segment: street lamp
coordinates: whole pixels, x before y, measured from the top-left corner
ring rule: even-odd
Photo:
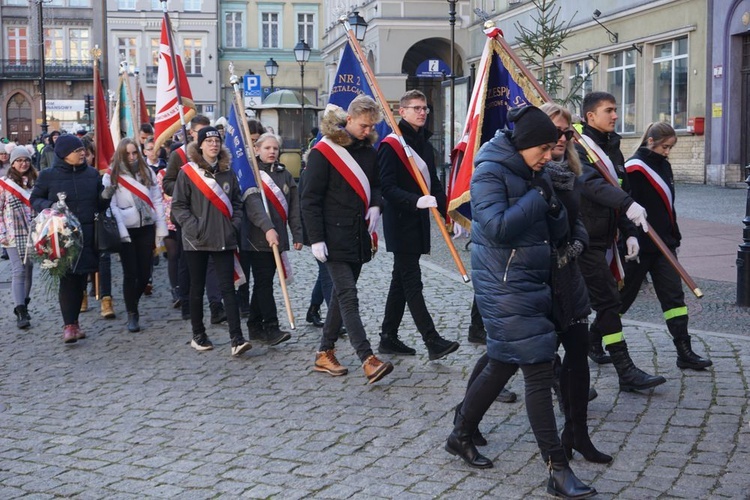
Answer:
[[[366,30],[368,26],[367,22],[359,15],[358,11],[354,11],[348,16],[347,21],[354,31],[355,36],[361,43],[365,37]]]
[[[450,137],[448,157],[450,158],[450,150],[454,147],[455,137],[455,35],[456,13],[456,8],[457,0],[448,0],[449,5],[450,41],[450,100],[449,105],[450,133]],[[446,186],[446,167],[441,170],[441,182]]]
[[[270,90],[271,94],[274,90],[274,86],[273,81],[276,76],[277,76],[278,72],[279,66],[275,60],[271,58],[264,64],[265,71],[271,82]]]
[[[301,38],[294,48],[294,53],[296,61],[300,64],[301,86],[301,110],[302,116],[300,146],[301,151],[304,151],[305,128],[304,117],[304,67],[310,56],[311,50],[307,43]]]
[[[48,133],[48,128],[46,102],[46,92],[45,57],[44,31],[43,26],[43,0],[37,0],[38,30],[39,55],[40,65],[40,78],[39,82],[41,98],[41,112],[42,116],[41,129],[43,134]]]

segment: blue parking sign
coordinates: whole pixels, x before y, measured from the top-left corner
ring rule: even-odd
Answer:
[[[244,97],[261,97],[261,82],[260,75],[244,75]]]

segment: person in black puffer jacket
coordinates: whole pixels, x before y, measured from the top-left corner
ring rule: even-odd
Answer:
[[[473,436],[482,417],[510,378],[520,367],[524,376],[527,415],[544,460],[549,466],[548,492],[564,497],[585,498],[596,494],[596,490],[582,483],[572,472],[559,438],[552,403],[553,361],[557,347],[555,327],[551,319],[552,307],[550,280],[552,242],[561,239],[567,230],[567,214],[555,196],[550,178],[541,169],[551,158],[551,151],[558,139],[558,130],[544,112],[531,105],[509,110],[508,120],[514,124],[514,131],[502,130],[480,148],[475,160],[476,167],[471,182],[472,242],[472,275],[477,303],[487,331],[487,364],[469,387],[457,411],[454,428],[445,445],[447,451],[462,458],[468,465],[478,468],[492,468],[492,462],[479,453],[473,442]]]
[[[88,274],[98,271],[98,252],[94,246],[95,214],[108,208],[109,202],[101,196],[103,188],[101,177],[96,170],[85,163],[85,149],[80,139],[72,135],[58,136],[54,147],[55,159],[52,167],[42,170],[30,196],[33,208],[38,212],[51,207],[58,202],[58,193],[66,193],[65,202],[70,210],[78,219],[81,225],[84,239],[84,246],[73,269],[60,279],[59,290],[59,303],[64,322],[63,341],[69,344],[85,338],[85,333],[80,329],[78,318],[86,287]]]

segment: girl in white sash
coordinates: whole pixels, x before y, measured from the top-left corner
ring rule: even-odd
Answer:
[[[30,317],[27,309],[32,281],[32,259],[26,257],[30,223],[35,213],[29,202],[30,191],[37,178],[37,171],[31,167],[31,157],[24,146],[17,146],[12,150],[10,158],[10,168],[7,173],[0,181],[0,244],[7,250],[12,270],[12,292],[15,306],[14,310],[17,320],[17,327],[24,330],[30,326]]]
[[[103,175],[104,198],[111,197],[111,210],[118,224],[122,244],[120,258],[123,269],[123,292],[128,318],[127,327],[130,332],[140,332],[138,304],[150,277],[152,257],[156,240],[168,235],[164,214],[162,194],[155,175],[145,162],[138,150],[137,144],[131,139],[125,138],[118,144],[112,164],[110,173]]]

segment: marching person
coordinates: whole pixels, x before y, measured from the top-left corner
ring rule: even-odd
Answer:
[[[347,375],[348,369],[340,364],[335,355],[335,347],[342,321],[347,330],[350,341],[360,359],[368,383],[375,383],[393,370],[393,364],[378,359],[373,353],[360,317],[356,283],[363,264],[370,261],[373,255],[372,236],[380,214],[381,193],[377,165],[377,154],[373,146],[376,136],[374,126],[383,119],[377,102],[368,96],[360,95],[351,101],[347,111],[332,105],[327,106],[321,125],[323,137],[309,153],[301,199],[302,215],[315,259],[325,262],[333,283],[332,299],[325,322],[319,350],[316,354],[314,370],[337,376]]]
[[[73,135],[65,134],[59,136],[54,145],[55,160],[53,165],[41,172],[32,190],[30,200],[35,211],[40,212],[58,202],[58,192],[67,194],[65,202],[69,209],[78,219],[81,225],[84,243],[75,265],[59,280],[59,305],[64,322],[63,337],[64,344],[71,344],[87,336],[78,323],[82,300],[86,289],[88,275],[98,269],[98,252],[94,245],[95,214],[107,209],[109,201],[101,196],[103,190],[102,179],[96,170],[85,163],[85,149],[80,139]]]
[[[580,161],[572,140],[573,134],[571,113],[565,108],[555,103],[546,103],[539,108],[548,115],[558,130],[559,138],[551,153],[552,159],[544,166],[544,171],[550,175],[555,193],[567,213],[567,230],[565,238],[557,243],[557,261],[553,270],[553,316],[558,334],[558,340],[565,349],[560,371],[559,392],[561,405],[565,418],[565,424],[561,436],[561,442],[568,458],[572,458],[572,450],[578,450],[588,462],[609,463],[612,457],[597,450],[589,437],[587,421],[590,383],[590,374],[588,360],[588,317],[591,311],[588,294],[577,260],[588,244],[588,235],[579,216],[581,192],[583,188]]]
[[[624,336],[620,315],[621,303],[617,280],[613,274],[612,267],[621,269],[616,239],[624,240],[627,251],[626,259],[635,259],[639,251],[635,225],[647,230],[646,210],[629,195],[630,187],[624,168],[624,158],[620,150],[620,136],[614,132],[617,118],[617,107],[615,97],[607,92],[593,92],[585,96],[582,106],[585,123],[582,128],[582,138],[597,154],[607,167],[612,177],[620,181],[622,189],[612,185],[598,172],[582,145],[576,145],[583,168],[582,178],[583,184],[580,212],[589,237],[589,245],[579,257],[578,262],[588,290],[592,308],[596,311],[596,318],[590,328],[589,357],[599,364],[611,362],[615,365],[621,391],[645,390],[665,383],[665,377],[651,375],[636,367],[630,356]],[[606,356],[602,349],[602,342],[610,355]]]
[[[596,494],[596,490],[582,483],[573,473],[558,435],[552,401],[553,361],[557,345],[555,327],[551,320],[552,302],[550,286],[551,243],[564,235],[567,227],[567,214],[554,195],[551,180],[541,169],[551,158],[551,151],[558,139],[557,129],[544,112],[530,105],[508,111],[508,120],[514,124],[513,131],[501,130],[478,151],[475,161],[476,168],[471,181],[472,239],[472,275],[477,303],[487,330],[487,364],[469,387],[457,412],[455,426],[445,445],[446,451],[461,458],[473,468],[491,468],[493,463],[478,452],[472,438],[482,417],[510,378],[520,367],[524,376],[526,408],[530,424],[543,458],[549,467],[548,493],[568,498],[587,498]]]
[[[162,194],[153,171],[149,168],[139,150],[138,144],[130,138],[124,138],[117,146],[110,171],[103,176],[104,191],[103,196],[111,199],[110,207],[118,226],[122,243],[119,254],[123,270],[123,294],[128,318],[127,327],[130,332],[140,332],[138,303],[150,280],[155,242],[168,235],[164,214]]]
[[[625,167],[631,187],[631,196],[647,210],[649,219],[649,230],[657,233],[676,258],[681,239],[674,203],[675,194],[673,173],[668,157],[677,140],[676,132],[667,122],[658,122],[649,125],[643,136],[639,147],[633,156],[625,162]],[[647,272],[651,277],[652,282],[670,333],[677,351],[677,367],[701,370],[713,365],[711,360],[700,356],[692,350],[691,339],[688,329],[688,313],[680,276],[646,234],[639,231],[638,238],[640,250],[638,260],[626,260],[625,267],[625,285],[621,292],[622,303],[620,313],[625,314],[636,298]]]
[[[31,166],[31,156],[25,147],[18,146],[12,150],[10,157],[10,168],[5,176],[0,181],[0,245],[7,250],[11,266],[11,287],[15,306],[16,324],[19,329],[30,328],[30,318],[28,308],[33,272],[33,261],[28,254],[28,242],[31,224],[35,214],[30,202],[30,194],[37,177],[37,170]]]
[[[288,228],[292,233],[292,241],[294,250],[302,250],[302,233],[297,186],[292,175],[278,160],[281,139],[274,134],[264,133],[254,142],[260,176],[266,196],[268,212],[266,212],[260,193],[257,189],[246,197],[244,204],[246,216],[242,221],[246,226],[242,232],[244,236],[240,244],[247,253],[253,277],[252,295],[249,306],[248,335],[251,340],[256,339],[264,341],[273,346],[290,339],[292,335],[280,329],[276,305],[273,294],[273,280],[276,273],[276,265],[271,246],[277,246],[282,255],[285,273],[291,272],[285,252],[290,251]]]
[[[391,134],[382,140],[378,152],[378,160],[383,201],[383,225],[388,253],[392,251],[394,261],[390,286],[387,296],[378,352],[385,354],[414,355],[416,351],[399,340],[398,331],[407,305],[418,330],[427,348],[429,360],[438,360],[459,349],[459,342],[445,340],[439,335],[425,303],[419,260],[421,255],[430,253],[430,208],[437,207],[444,219],[446,212],[446,195],[436,173],[434,150],[428,139],[433,135],[425,126],[429,112],[425,94],[418,90],[410,90],[400,97],[399,114],[402,118],[398,124],[401,134],[410,148],[419,172],[415,173],[410,165],[407,155],[396,134]],[[430,193],[424,196],[417,179],[418,174]]]
[[[190,278],[190,317],[192,329],[191,347],[199,351],[213,350],[213,345],[207,336],[203,319],[203,299],[209,256],[213,261],[221,292],[226,308],[227,321],[231,340],[231,356],[238,356],[253,347],[243,337],[235,292],[236,272],[239,262],[235,264],[241,218],[242,204],[238,180],[230,166],[231,156],[227,148],[223,146],[219,132],[213,127],[202,127],[197,135],[197,141],[188,145],[187,154],[190,161],[185,164],[178,175],[173,191],[172,214],[182,230],[182,247],[188,265]]]

